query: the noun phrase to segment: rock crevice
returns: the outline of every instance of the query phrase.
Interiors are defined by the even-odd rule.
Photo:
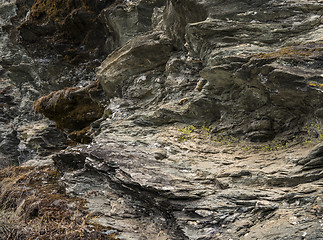
[[[244,1],[191,0],[63,1],[31,1],[9,0],[0,2],[0,169],[10,165],[28,165],[14,170],[39,177],[39,184],[46,187],[49,168],[53,177],[50,183],[66,191],[56,200],[79,199],[84,205],[80,213],[89,217],[86,224],[72,229],[108,239],[188,239],[192,240],[213,239],[288,239],[322,239],[322,192],[323,86],[323,30],[322,26],[323,2],[307,0],[267,1],[260,0]],[[32,213],[31,224],[36,224],[40,212],[46,214],[45,205],[39,205],[28,196]],[[7,237],[0,225],[0,239]],[[9,180],[5,177],[0,180],[2,187]],[[98,232],[88,232],[91,224]],[[54,240],[56,232],[47,232]],[[17,209],[5,208],[12,214]],[[71,204],[67,206],[71,211],[76,208]],[[19,223],[13,232],[20,232]],[[0,210],[0,223],[4,214]],[[1,188],[1,196],[7,189]]]

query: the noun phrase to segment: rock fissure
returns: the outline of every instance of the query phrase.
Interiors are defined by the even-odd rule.
[[[75,1],[7,0],[0,3],[0,169],[12,165],[27,165],[29,170],[36,173],[39,165],[50,165],[49,169],[55,168],[63,175],[56,176],[68,196],[82,200],[86,206],[82,211],[89,216],[88,223],[94,225],[101,239],[143,240],[148,239],[164,240],[179,239],[201,240],[226,239],[266,239],[270,240],[322,239],[322,204],[323,74],[322,68],[323,54],[323,1],[299,0],[276,1],[154,0],[79,0]],[[27,236],[22,225],[12,226],[0,210],[0,220],[15,233]],[[40,212],[47,212],[36,202],[30,202],[33,225]],[[89,239],[90,233],[80,225],[80,232],[87,233],[74,239]],[[0,238],[8,239],[7,231],[0,227]],[[57,233],[50,231],[47,235],[54,239]],[[15,210],[5,209],[13,214]]]
[[[113,178],[110,173],[103,173],[108,178],[110,183],[116,188],[119,193],[120,191],[122,195],[125,194],[130,196],[136,200],[141,202],[147,212],[144,214],[149,216],[153,215],[154,217],[159,216],[163,217],[166,221],[164,229],[167,229],[168,233],[172,238],[177,239],[184,239],[182,240],[188,239],[178,225],[173,215],[174,207],[172,203],[164,196],[164,194],[157,190],[152,188],[147,188],[143,187],[136,183],[123,182],[120,179],[114,180],[115,176]],[[178,208],[177,211],[181,211]]]

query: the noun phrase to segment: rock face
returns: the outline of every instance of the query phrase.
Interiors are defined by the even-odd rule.
[[[0,167],[23,163],[30,166],[51,164],[60,172],[60,184],[69,196],[86,199],[85,211],[95,217],[89,221],[94,225],[113,230],[119,239],[190,239],[195,240],[210,239],[323,239],[322,222],[322,144],[309,149],[323,139],[323,104],[322,100],[323,76],[322,64],[323,58],[323,1],[266,1],[164,0],[100,1],[11,1],[0,3],[1,42],[0,77]],[[32,111],[32,104],[36,111],[55,121],[57,126]]]
[[[178,129],[182,126],[162,127],[140,127],[125,121],[117,121],[103,126],[106,130],[96,137],[96,143],[66,150],[55,157],[55,161],[67,159],[74,155],[74,159],[85,159],[83,169],[65,174],[63,180],[67,186],[67,191],[71,194],[84,196],[86,192],[95,191],[96,195],[89,196],[87,205],[90,211],[98,211],[103,215],[96,219],[97,223],[106,224],[119,230],[121,239],[148,239],[152,238],[165,239],[297,239],[306,234],[311,239],[320,238],[322,231],[319,220],[322,213],[320,183],[322,176],[322,170],[319,166],[309,171],[301,171],[301,167],[295,166],[294,161],[304,156],[304,149],[292,147],[275,152],[254,150],[244,150],[242,145],[226,145],[218,147],[211,142],[205,132],[196,130],[190,134],[191,140],[179,141],[181,133]]]
[[[17,116],[16,110],[17,112],[17,104],[14,98],[14,86],[4,79],[1,79],[1,89],[0,93],[1,93],[0,97],[1,101],[0,108],[0,118],[1,126],[0,124],[1,142],[1,153],[0,151],[1,166],[10,166],[13,162],[18,164],[18,157],[19,155],[17,151],[12,151],[12,149],[17,149],[19,142],[17,135],[17,130],[10,128],[8,129],[9,122]]]
[[[116,96],[121,96],[121,87],[125,85],[133,85],[126,82],[129,77],[135,75],[159,68],[160,67],[165,67],[166,63],[171,55],[172,46],[170,40],[158,32],[148,35],[137,37],[131,40],[125,45],[110,55],[101,65],[97,74],[104,90],[109,98],[112,98]]]
[[[218,5],[213,2],[188,1],[184,3],[176,1],[167,1],[163,18],[158,26],[173,42],[174,49],[180,49],[169,59],[169,48],[165,51],[161,45],[154,40],[156,33],[137,37],[109,56],[103,63],[97,73],[100,81],[109,98],[131,95],[133,91],[138,91],[138,87],[134,87],[137,80],[146,83],[137,105],[146,104],[144,95],[152,89],[159,88],[164,98],[171,100],[157,102],[154,106],[159,105],[155,113],[151,113],[145,122],[156,122],[155,118],[164,119],[163,123],[178,121],[186,123],[189,112],[195,112],[195,104],[202,106],[204,113],[206,108],[213,113],[205,115],[193,114],[192,118],[199,122],[210,123],[222,119],[215,124],[229,126],[226,130],[235,135],[244,135],[252,141],[265,141],[273,139],[277,134],[288,131],[297,132],[305,122],[321,121],[313,109],[322,109],[320,98],[320,82],[323,74],[320,68],[322,51],[320,4],[313,4],[313,11],[309,12],[302,7],[305,5],[293,3],[283,4],[270,2],[265,4],[256,1],[249,5],[242,3],[233,3],[220,4],[221,11],[217,9]],[[175,87],[173,80],[193,85],[183,93],[183,86],[176,93],[168,90]],[[168,58],[165,71],[161,69],[162,73],[150,73],[149,70],[156,69],[159,65],[164,66]],[[198,82],[208,83],[196,92]],[[194,77],[185,75],[191,75],[194,70],[198,76]],[[163,83],[156,87],[155,80]],[[175,104],[174,99],[179,102],[186,104]],[[142,54],[135,54],[136,50]],[[180,72],[179,77],[174,76]],[[202,121],[196,116],[201,116]],[[199,65],[192,62],[200,62]]]
[[[149,1],[124,1],[124,3],[115,5],[109,8],[106,8],[102,11],[101,16],[104,20],[105,23],[109,23],[109,28],[114,34],[114,40],[118,46],[122,46],[128,42],[131,39],[138,35],[138,33],[144,33],[153,30],[153,16],[154,10],[164,6],[165,2],[164,0],[151,0]]]
[[[111,37],[112,33],[108,31],[99,19],[98,15],[102,9],[114,3],[114,0],[100,1],[66,1],[58,0],[50,1],[36,0],[27,15],[26,19],[19,27],[20,35],[22,40],[30,44],[35,43],[40,44],[44,44],[47,49],[54,47],[55,51],[62,55],[63,59],[69,62],[75,63],[84,61],[84,58],[93,60],[102,56],[104,52],[112,49],[104,49],[105,38]]]

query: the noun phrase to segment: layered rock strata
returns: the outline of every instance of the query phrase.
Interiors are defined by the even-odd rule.
[[[87,1],[16,1],[1,2],[1,44],[0,121],[1,166],[23,163],[34,166],[50,164],[59,170],[61,184],[68,195],[85,199],[87,212],[96,216],[90,223],[110,228],[122,239],[322,239],[322,145],[308,149],[323,138],[322,121],[323,31],[322,24],[323,2],[306,0],[298,1],[245,1],[177,0],[95,1],[94,6]],[[35,108],[51,119],[73,139],[84,144],[70,144],[67,136],[48,121],[33,113],[32,102],[37,99]],[[20,34],[22,43],[15,38]],[[39,46],[34,43],[40,37]]]

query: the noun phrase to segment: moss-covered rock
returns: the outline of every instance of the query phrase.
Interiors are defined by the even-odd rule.
[[[49,48],[53,49],[59,53],[65,61],[72,63],[77,63],[85,61],[85,59],[90,58],[94,59],[106,54],[104,46],[106,37],[112,34],[99,19],[98,15],[102,9],[118,1],[111,0],[99,1],[79,0],[75,1],[71,0],[53,0],[49,1],[43,0],[36,0],[33,4],[27,20],[22,23],[19,28],[22,39],[26,44],[30,45],[31,43],[44,44]]]
[[[34,102],[34,111],[44,114],[48,118],[56,122],[57,127],[69,133],[82,130],[90,125],[94,121],[100,118],[104,111],[98,102],[98,97],[103,92],[99,83],[96,82],[84,88],[73,87],[53,92],[46,96],[44,96]],[[75,140],[83,139],[77,134],[76,134],[77,138]],[[83,131],[83,135],[87,131]],[[87,138],[86,142],[88,142]]]

